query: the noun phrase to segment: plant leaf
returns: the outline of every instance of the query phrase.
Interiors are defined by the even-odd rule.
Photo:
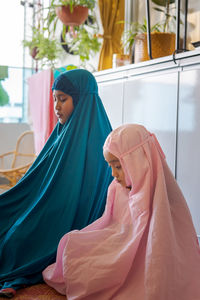
[[[168,2],[168,0],[150,0],[157,5],[166,7],[166,6]],[[176,3],[174,2],[177,0],[170,0],[169,3],[170,4]]]

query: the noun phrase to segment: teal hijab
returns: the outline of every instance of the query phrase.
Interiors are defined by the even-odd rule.
[[[62,91],[72,96],[74,104],[74,110],[68,121],[63,125],[58,123],[33,165],[17,185],[0,196],[0,288],[10,287],[16,289],[28,285],[34,284],[42,281],[41,271],[55,261],[56,252],[59,241],[64,234],[74,229],[81,229],[100,217],[104,211],[107,189],[112,179],[110,171],[104,159],[102,150],[104,142],[111,129],[109,121],[99,96],[96,80],[90,72],[80,69],[75,69],[61,74],[54,82],[53,89]]]

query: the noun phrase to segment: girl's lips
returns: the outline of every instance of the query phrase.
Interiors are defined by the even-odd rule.
[[[59,113],[56,114],[57,118],[62,118],[62,114],[57,114]]]

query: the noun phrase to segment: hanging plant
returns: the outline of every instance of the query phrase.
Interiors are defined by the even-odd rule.
[[[96,26],[96,21],[93,16],[90,15],[86,21],[85,22],[85,23],[79,26],[66,26],[64,30],[61,35],[62,46],[65,50],[67,52],[70,54],[75,55],[79,55],[81,61],[83,62],[88,61],[90,57],[95,55],[99,50],[101,45],[97,37],[98,28]]]
[[[49,7],[43,7],[36,12],[40,17],[39,20],[39,25],[32,28],[32,38],[23,41],[24,47],[29,47],[31,55],[33,55],[35,60],[42,59],[44,65],[54,66],[57,60],[61,54],[62,48],[69,54],[78,55],[83,63],[100,50],[100,42],[98,41],[97,34],[99,30],[94,11],[95,4],[95,0],[51,0]],[[90,13],[85,22],[80,25],[72,26],[74,24],[71,20],[66,27],[64,23],[63,25],[61,40],[58,31],[60,25],[57,23],[60,22],[59,18],[57,14],[58,9],[62,9],[66,4],[71,14],[76,11],[77,6],[82,6],[85,8],[89,9]],[[43,18],[40,16],[46,16]]]
[[[43,33],[37,28],[33,26],[32,31],[32,37],[28,40],[24,40],[23,43],[24,47],[28,47],[29,48],[29,52],[32,57],[37,60],[43,60],[42,65],[43,66],[48,66],[54,68],[54,67],[59,56],[62,50],[60,43],[57,40],[50,37],[45,37]]]
[[[55,33],[57,28],[58,16],[58,11],[62,9],[66,9],[71,15],[71,17],[78,11],[80,7],[87,8],[90,12],[86,19],[81,14],[81,21],[79,22],[77,18],[73,21],[71,20],[63,22],[63,26],[61,38],[61,42],[62,46],[67,53],[74,55],[78,55],[83,63],[88,60],[100,50],[101,45],[97,37],[97,34],[99,30],[94,13],[95,4],[96,0],[58,0],[60,1],[51,0],[50,5],[48,8],[48,13],[45,22],[44,30],[50,30]]]
[[[88,8],[83,6],[75,6],[71,12],[71,10],[69,5],[67,6],[61,6],[56,8],[55,10],[58,17],[62,22],[64,25],[71,26],[78,26],[84,23],[88,16]]]
[[[94,56],[99,50],[100,46],[97,36],[94,36],[94,34],[90,32],[84,27],[76,27],[75,30],[76,34],[71,41],[72,42],[69,42],[70,47],[70,51],[72,51],[75,55],[79,55],[80,58],[82,62],[89,60],[90,56]]]
[[[47,16],[45,19],[45,23],[44,28],[48,30],[48,28],[54,31],[55,32],[57,25],[58,18],[62,21],[63,25],[70,26],[76,26],[80,25],[84,23],[88,17],[88,10],[90,10],[92,14],[95,7],[95,0],[51,0],[50,5],[46,8],[48,11]]]

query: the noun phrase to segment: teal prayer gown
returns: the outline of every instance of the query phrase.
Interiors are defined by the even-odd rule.
[[[12,288],[16,290],[22,287],[42,282],[42,272],[47,266],[55,261],[57,247],[59,241],[64,234],[74,229],[81,229],[101,216],[104,211],[107,189],[112,179],[111,172],[103,156],[103,144],[111,130],[111,126],[98,93],[98,89],[95,77],[89,72],[80,68],[63,73],[55,79],[52,89],[60,90],[73,97],[74,110],[71,116],[64,125],[57,123],[51,135],[36,160],[21,180],[12,188],[0,196],[0,288]]]

